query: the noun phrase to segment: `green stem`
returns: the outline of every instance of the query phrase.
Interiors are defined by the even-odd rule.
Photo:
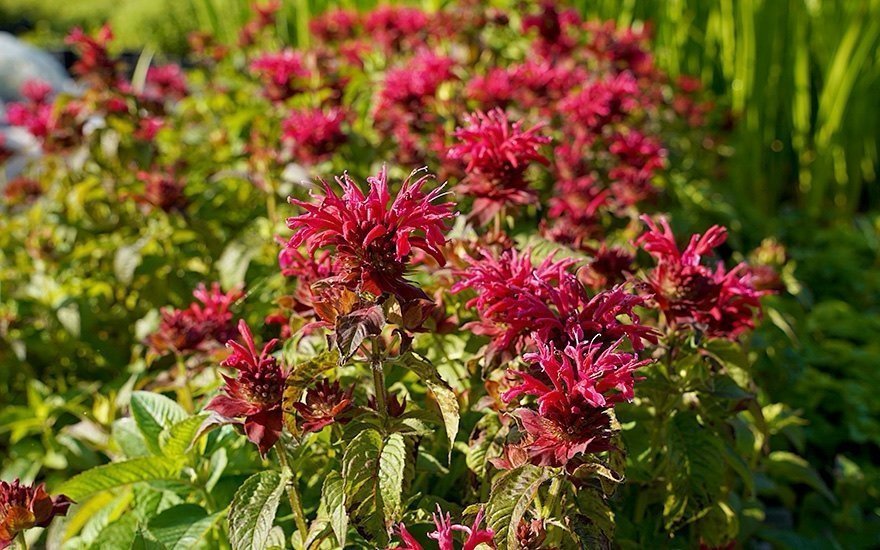
[[[373,351],[371,361],[371,365],[377,408],[380,413],[383,417],[387,415],[387,401],[383,365],[381,355],[379,348],[378,338],[373,339]]]
[[[288,498],[302,542],[305,543],[308,536],[308,526],[306,522],[301,499],[299,492],[297,479],[290,467],[286,452],[280,444],[275,448],[282,467],[282,471],[289,477],[286,487]]]
[[[561,502],[562,484],[563,479],[561,475],[554,478],[553,479],[549,488],[547,501],[545,507],[545,516],[548,518],[556,517],[559,511],[558,509]]]
[[[179,380],[178,381],[179,386],[177,392],[181,406],[190,414],[194,412],[194,404],[185,361],[181,354],[177,354],[177,372]]]
[[[24,531],[20,533],[20,534],[13,539],[14,545],[15,550],[28,550],[27,541],[26,543]]]

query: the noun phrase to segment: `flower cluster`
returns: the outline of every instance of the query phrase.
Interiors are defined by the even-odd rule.
[[[52,497],[47,493],[43,484],[32,486],[23,485],[17,479],[10,482],[0,481],[0,550],[10,547],[19,534],[33,527],[47,527],[56,516],[65,516],[72,501],[63,495]]]
[[[65,42],[73,47],[79,53],[79,58],[72,68],[74,74],[88,80],[90,84],[102,87],[111,87],[124,81],[119,74],[119,67],[116,59],[109,55],[108,46],[113,38],[112,30],[108,25],[104,25],[94,37],[87,35],[79,28],[74,28],[66,38]]]
[[[279,52],[262,54],[251,62],[249,69],[260,78],[264,86],[263,90],[267,98],[273,101],[283,101],[304,89],[311,74],[307,67],[301,53],[292,49],[287,48]]]
[[[282,123],[283,134],[282,139],[288,144],[291,155],[298,162],[306,164],[313,164],[324,160],[336,150],[347,138],[342,126],[346,118],[345,112],[338,108],[333,108],[328,110],[316,109],[304,109],[292,111]]]
[[[521,205],[535,201],[535,191],[529,188],[525,172],[532,163],[548,164],[548,160],[540,153],[540,146],[550,142],[549,137],[539,135],[541,125],[524,130],[522,121],[511,122],[505,112],[500,109],[493,109],[487,113],[479,112],[465,117],[465,126],[455,132],[456,144],[447,151],[447,158],[464,162],[466,176],[457,188],[461,193],[475,197],[473,212],[481,223],[488,221],[506,205]]]
[[[500,468],[512,468],[526,461],[545,466],[565,466],[585,453],[608,450],[613,433],[608,412],[613,405],[633,398],[634,371],[647,364],[634,353],[621,351],[626,343],[634,350],[641,350],[644,341],[655,341],[652,328],[641,324],[633,309],[643,301],[618,286],[589,297],[584,286],[570,270],[575,261],[549,258],[534,267],[530,255],[506,249],[497,259],[485,251],[479,260],[473,259],[452,290],[475,289],[478,295],[466,304],[476,309],[481,319],[466,326],[476,333],[490,336],[489,357],[499,352],[507,357],[521,355],[529,369],[513,372],[522,380],[501,395],[506,402],[528,395],[536,398],[537,410],[525,405],[515,411],[523,430],[521,439],[511,444],[493,463]]]
[[[230,307],[243,296],[240,290],[234,289],[224,294],[218,283],[213,283],[210,289],[201,283],[193,293],[196,300],[185,309],[165,309],[161,311],[162,319],[158,329],[150,335],[147,341],[153,353],[160,355],[171,353],[184,353],[196,351],[207,351],[231,339],[236,332]]]
[[[52,122],[52,104],[51,100],[52,88],[45,82],[38,80],[29,80],[22,87],[22,91],[25,101],[21,102],[11,102],[6,108],[6,117],[9,124],[24,128],[32,135],[38,138],[44,138],[49,134]]]
[[[760,313],[760,297],[767,292],[755,289],[749,267],[742,262],[728,272],[721,261],[713,268],[702,263],[703,258],[725,242],[727,235],[726,230],[719,226],[713,226],[703,234],[693,235],[684,250],[679,249],[668,221],[661,216],[659,225],[646,215],[641,218],[648,225],[648,229],[636,242],[655,259],[656,265],[646,276],[642,287],[646,296],[663,314],[667,323],[673,327],[680,324],[692,325],[712,336],[731,339],[735,339],[745,331],[754,327],[755,316]]]
[[[404,301],[426,297],[423,292],[404,278],[409,266],[424,259],[413,254],[419,250],[442,265],[446,262],[440,247],[444,245],[447,220],[453,217],[453,202],[434,203],[444,195],[442,186],[427,193],[422,189],[432,176],[424,175],[414,180],[418,172],[413,172],[393,198],[387,182],[387,171],[384,166],[375,177],[368,178],[369,190],[365,193],[347,173],[336,180],[343,192],[341,196],[327,183],[323,182],[324,196],[314,196],[311,202],[294,199],[289,201],[306,211],[287,220],[287,226],[295,232],[287,244],[287,248],[298,249],[305,244],[310,255],[319,249],[333,250],[338,271],[333,281],[359,292],[367,292],[377,296],[387,292]]]
[[[160,170],[138,171],[137,179],[144,183],[144,192],[134,197],[137,201],[152,208],[157,208],[166,212],[181,211],[187,206],[188,202],[184,192],[185,186],[184,182],[172,173],[166,173]]]
[[[243,427],[248,439],[259,447],[261,454],[265,455],[279,438],[283,427],[282,398],[287,374],[279,362],[271,353],[278,341],[274,339],[266,343],[262,350],[258,353],[250,328],[244,321],[239,321],[238,330],[245,344],[232,340],[226,342],[232,353],[221,364],[236,370],[238,374],[236,379],[223,374],[225,382],[224,393],[213,398],[206,408],[229,418],[244,418]]]

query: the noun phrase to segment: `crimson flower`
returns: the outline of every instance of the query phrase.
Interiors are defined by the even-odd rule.
[[[608,124],[620,121],[639,106],[639,88],[635,77],[628,71],[586,83],[580,90],[569,95],[560,102],[559,110],[566,115],[565,120],[568,132],[576,136],[583,137],[594,134]]]
[[[353,387],[343,391],[337,380],[332,383],[325,379],[318,382],[311,389],[307,390],[304,402],[292,403],[302,421],[301,428],[307,432],[318,432],[325,427],[334,423],[346,423],[349,419],[344,416],[350,411],[353,403],[352,399]]]
[[[180,66],[174,63],[164,65],[155,65],[150,67],[146,73],[145,86],[143,95],[151,100],[163,102],[168,101],[178,100],[186,96],[188,92],[186,78]]]
[[[283,140],[288,144],[295,161],[307,164],[314,164],[329,157],[347,138],[342,126],[346,117],[342,109],[334,108],[329,110],[313,109],[293,110],[282,123]]]
[[[188,201],[184,192],[185,183],[172,173],[155,170],[149,172],[140,170],[137,174],[137,178],[144,183],[144,192],[137,196],[136,201],[167,212],[182,211],[187,206]]]
[[[162,355],[169,352],[203,351],[220,343],[228,341],[234,337],[235,329],[229,309],[233,303],[242,297],[242,292],[236,288],[224,294],[218,283],[213,283],[210,289],[201,283],[192,294],[198,300],[182,310],[165,308],[161,312],[162,318],[159,328],[147,340],[153,352]]]
[[[542,414],[575,395],[593,407],[605,407],[620,402],[633,400],[634,371],[650,362],[650,360],[639,360],[636,354],[618,351],[617,346],[605,347],[600,344],[582,342],[559,349],[552,343],[537,343],[537,351],[523,355],[524,360],[535,366],[532,372],[517,372],[523,382],[504,393],[503,400],[510,401],[523,394],[535,396]]]
[[[425,12],[417,8],[405,6],[382,5],[371,11],[364,20],[364,25],[366,32],[370,39],[387,50],[396,50],[405,45],[412,46],[422,43],[424,39],[424,34],[431,20]]]
[[[227,347],[233,351],[220,365],[238,370],[237,379],[224,375],[225,385],[223,389],[224,393],[213,398],[206,408],[227,417],[236,418],[244,417],[244,430],[249,440],[257,445],[261,454],[265,455],[280,437],[283,425],[282,400],[287,374],[271,352],[277,343],[275,339],[268,341],[258,355],[251,331],[245,321],[241,320],[238,326],[239,332],[244,341],[244,345],[233,340],[227,341]]]
[[[265,53],[252,61],[250,65],[250,70],[259,76],[264,85],[264,92],[267,98],[273,101],[283,101],[303,90],[305,80],[310,76],[310,71],[306,68],[302,53],[288,48],[279,52],[271,53]]]
[[[540,466],[559,467],[564,466],[580,455],[607,451],[612,448],[611,440],[614,434],[609,408],[593,407],[579,397],[553,402],[543,414],[527,408],[520,408],[515,411],[525,433],[524,440],[517,446],[523,450],[528,462]],[[508,469],[513,465],[505,463],[504,459],[496,459],[492,461],[495,466],[504,469]]]
[[[365,193],[346,173],[335,181],[343,190],[341,197],[328,183],[323,182],[324,196],[312,196],[312,202],[290,199],[291,203],[300,206],[306,212],[287,219],[287,226],[295,232],[287,244],[288,248],[298,248],[305,244],[310,255],[318,249],[333,250],[340,271],[336,280],[352,289],[379,295],[387,291],[403,301],[427,297],[424,293],[404,278],[407,268],[421,259],[413,253],[420,250],[442,265],[446,262],[440,248],[445,244],[446,221],[454,216],[452,202],[433,204],[445,195],[441,186],[427,193],[421,189],[432,176],[427,174],[413,181],[416,170],[405,180],[396,195],[392,197],[387,180],[387,171],[384,166],[376,176],[368,178],[369,190]]]
[[[18,534],[33,527],[47,527],[55,516],[65,516],[72,501],[63,494],[53,498],[46,492],[44,483],[34,486],[22,485],[17,478],[11,482],[0,481],[0,550],[10,547]]]
[[[577,44],[576,38],[580,33],[580,26],[583,22],[575,9],[566,9],[560,12],[557,8],[557,4],[551,0],[544,0],[541,4],[541,13],[523,17],[523,31],[527,32],[534,27],[538,32],[538,39],[535,44],[535,49],[542,55],[549,57],[568,54]]]
[[[647,294],[663,313],[668,323],[674,325],[679,323],[692,324],[703,329],[710,335],[731,339],[735,339],[743,332],[754,327],[754,317],[760,313],[760,297],[766,293],[755,289],[748,266],[743,262],[729,271],[725,270],[723,263],[719,262],[714,269],[702,264],[703,257],[725,242],[727,236],[726,229],[717,225],[711,227],[703,234],[694,234],[683,251],[678,248],[671,228],[665,218],[661,217],[658,225],[646,215],[641,217],[649,228],[636,242],[656,260],[656,266],[647,276],[643,284]]]
[[[433,532],[429,533],[428,537],[436,541],[440,550],[454,550],[455,546],[454,532],[464,532],[467,536],[461,550],[475,550],[479,545],[484,544],[493,549],[497,548],[493,542],[494,533],[492,529],[479,527],[485,516],[484,508],[480,508],[471,527],[458,524],[453,524],[449,513],[444,514],[438,504],[437,512],[432,515],[436,528]],[[401,539],[401,544],[397,546],[397,550],[423,550],[423,546],[409,533],[404,524],[400,523],[397,528],[398,533]]]
[[[309,23],[309,28],[312,35],[325,42],[338,42],[344,40],[353,38],[359,30],[360,18],[359,13],[355,10],[340,8],[335,8],[326,11],[318,16],[312,18]]]
[[[447,158],[465,163],[466,178],[457,186],[461,193],[475,197],[473,210],[480,223],[486,223],[507,204],[520,205],[532,202],[536,199],[535,191],[528,187],[529,183],[526,178],[526,169],[535,162],[547,165],[549,161],[540,152],[541,146],[551,141],[549,137],[539,135],[542,126],[538,125],[524,131],[522,120],[512,123],[505,112],[497,108],[485,113],[480,111],[465,116],[465,125],[455,132],[457,143],[448,150]]]
[[[91,79],[98,83],[110,87],[117,83],[118,77],[116,60],[109,55],[108,46],[113,37],[112,29],[105,23],[94,37],[88,36],[78,27],[74,28],[65,39],[65,43],[72,46],[80,56],[72,68],[72,72],[78,76]]]

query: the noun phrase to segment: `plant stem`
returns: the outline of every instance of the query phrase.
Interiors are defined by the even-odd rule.
[[[14,544],[14,548],[17,550],[28,550],[27,542],[26,541],[24,532],[20,532],[13,540]]]
[[[280,443],[276,447],[276,452],[279,458],[282,468],[283,473],[289,478],[286,484],[286,490],[288,498],[301,539],[304,543],[308,536],[308,526],[306,522],[301,499],[299,492],[297,479],[290,467],[286,451]]]
[[[387,404],[385,382],[383,365],[379,348],[378,338],[373,338],[372,349],[371,368],[373,376],[374,389],[376,400],[377,409],[383,417],[387,415]]]
[[[179,381],[178,394],[178,398],[183,408],[190,414],[194,412],[194,405],[186,365],[183,356],[177,353],[177,369]]]
[[[562,477],[561,475],[553,478],[548,493],[547,502],[545,506],[545,514],[547,518],[551,518],[555,517],[558,511],[557,509],[561,501]]]

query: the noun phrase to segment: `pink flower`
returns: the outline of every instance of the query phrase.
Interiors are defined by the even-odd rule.
[[[192,295],[198,300],[185,309],[181,310],[164,308],[161,312],[162,318],[159,328],[147,340],[153,352],[162,355],[169,352],[203,351],[234,338],[235,330],[232,313],[228,310],[244,294],[236,288],[224,294],[218,283],[213,283],[209,290],[203,283],[199,285]]]
[[[341,109],[335,108],[329,110],[313,109],[303,109],[292,111],[288,117],[282,122],[283,139],[289,146],[294,160],[308,164],[314,164],[329,157],[347,138],[342,126],[346,117]]]
[[[176,64],[172,63],[165,65],[155,65],[150,67],[147,72],[144,92],[144,96],[156,101],[164,102],[178,100],[184,97],[189,93],[185,76],[180,66]]]
[[[164,127],[165,123],[164,118],[152,116],[147,116],[138,120],[138,128],[133,135],[137,139],[147,142],[152,142],[158,134],[159,131]]]
[[[53,91],[51,85],[46,82],[39,79],[30,79],[23,84],[21,90],[22,95],[30,102],[40,104],[48,103],[51,98],[51,95]]]
[[[589,175],[576,178],[559,180],[554,187],[555,196],[551,197],[548,202],[547,216],[542,228],[545,235],[557,242],[583,249],[585,240],[602,234],[600,219],[601,213],[609,207],[609,191],[601,189],[594,177]]]
[[[257,445],[261,454],[265,455],[280,437],[283,425],[282,400],[287,374],[271,352],[278,342],[274,339],[268,342],[258,355],[251,331],[243,320],[239,322],[238,329],[244,341],[244,345],[232,340],[226,343],[233,353],[220,364],[238,370],[238,376],[234,378],[224,375],[225,385],[223,389],[224,393],[213,398],[206,408],[227,417],[244,418],[244,430],[249,440]]]
[[[0,481],[0,550],[10,547],[19,534],[33,527],[48,527],[55,516],[65,516],[72,501],[63,494],[53,498],[49,496],[43,484],[32,486],[22,485],[17,478],[11,482]]]
[[[617,157],[619,164],[610,169],[608,173],[611,182],[611,189],[618,203],[626,206],[634,204],[654,194],[656,191],[651,181],[658,170],[665,166],[666,152],[659,141],[636,130],[631,130],[624,135],[615,135],[608,150]]]
[[[423,43],[425,33],[430,22],[429,16],[420,9],[406,6],[381,5],[365,16],[364,24],[365,30],[370,40],[380,45],[387,50],[397,50],[405,45],[411,47]]]
[[[188,201],[184,192],[185,183],[171,172],[164,172],[156,170],[149,172],[140,170],[137,174],[137,178],[145,184],[143,193],[135,197],[138,202],[160,209],[166,212],[181,211],[187,206]]]
[[[276,53],[265,53],[252,61],[250,65],[250,70],[260,77],[264,85],[264,92],[267,98],[273,101],[283,101],[303,90],[305,86],[305,81],[309,78],[311,73],[306,67],[301,53],[288,48]]]
[[[384,166],[377,175],[368,179],[369,188],[366,193],[346,174],[336,180],[343,192],[341,196],[327,182],[323,182],[324,196],[313,196],[311,202],[289,199],[291,203],[305,209],[304,213],[288,219],[286,225],[295,232],[287,244],[288,248],[297,248],[305,244],[310,255],[320,248],[333,251],[340,268],[338,281],[353,289],[379,295],[387,291],[404,300],[426,297],[424,293],[404,278],[408,267],[417,261],[413,252],[422,251],[442,266],[445,262],[441,249],[445,242],[446,221],[453,217],[453,202],[434,204],[434,201],[444,196],[442,186],[427,193],[421,189],[432,176],[426,174],[413,182],[416,170],[403,183],[398,193],[392,197],[387,181],[387,172]]]
[[[606,76],[604,78],[587,83],[582,89],[569,95],[560,102],[559,109],[566,115],[564,122],[574,136],[594,133],[610,123],[618,122],[639,106],[639,92],[638,83],[631,73],[623,72],[618,74]]]
[[[375,112],[377,120],[386,124],[391,120],[385,111],[393,108],[408,109],[416,109],[424,105],[430,99],[434,98],[441,84],[454,78],[452,70],[456,64],[452,58],[436,54],[427,49],[423,49],[418,51],[414,57],[402,66],[390,69],[385,74],[384,84],[378,95],[378,104]],[[420,114],[417,112],[407,114],[419,121]]]
[[[655,259],[656,265],[643,283],[649,297],[663,313],[668,323],[674,325],[679,323],[692,324],[707,331],[710,335],[733,339],[743,332],[754,327],[754,317],[760,313],[760,296],[766,293],[754,288],[751,275],[746,264],[740,264],[728,272],[720,261],[714,269],[702,264],[703,257],[725,242],[727,234],[723,227],[713,226],[702,235],[694,234],[683,251],[678,248],[674,235],[666,219],[661,217],[658,225],[646,215],[641,217],[649,229],[636,242]]]
[[[79,53],[79,58],[72,68],[72,72],[78,76],[90,79],[95,83],[108,87],[114,86],[120,79],[117,73],[117,62],[109,55],[108,46],[113,37],[112,31],[108,25],[103,25],[95,37],[88,36],[78,27],[74,28],[65,39],[65,43],[72,46]]]
[[[360,24],[360,16],[357,11],[348,9],[336,8],[327,11],[318,16],[311,19],[309,25],[311,33],[319,39],[325,42],[337,42],[354,38],[359,31],[358,27]]]
[[[527,408],[519,408],[515,412],[525,433],[523,441],[517,445],[524,453],[527,461],[539,466],[558,467],[565,466],[581,455],[606,451],[612,448],[611,440],[614,434],[608,408],[599,408],[591,406],[580,398],[576,398],[553,402],[543,414]],[[493,464],[502,469],[508,469],[514,465],[502,458],[492,460]]]
[[[539,412],[544,414],[559,402],[565,402],[577,395],[592,407],[605,407],[620,402],[633,400],[634,370],[650,363],[649,360],[639,360],[636,354],[617,351],[621,340],[615,345],[608,347],[598,343],[580,342],[559,349],[552,343],[537,343],[537,351],[523,355],[524,360],[532,364],[534,368],[529,372],[517,372],[523,382],[504,393],[503,399],[508,402],[523,394],[536,396]]]
[[[239,34],[239,46],[247,46],[253,44],[256,38],[262,30],[273,25],[275,21],[277,14],[281,7],[281,0],[270,0],[266,3],[261,5],[255,2],[251,6],[253,12],[253,18],[246,23]]]
[[[454,531],[466,533],[467,537],[461,550],[475,550],[479,545],[484,544],[493,549],[496,548],[493,539],[495,533],[492,529],[479,527],[485,516],[484,508],[480,508],[471,527],[458,524],[453,524],[449,513],[444,514],[438,504],[436,513],[432,516],[437,530],[428,534],[428,537],[436,541],[439,550],[455,550],[455,544]],[[401,539],[401,544],[397,546],[397,550],[423,550],[423,546],[407,531],[405,525],[401,523],[397,529]]]
[[[523,31],[527,32],[531,29],[536,29],[538,33],[538,39],[535,44],[535,48],[541,55],[549,57],[568,54],[577,44],[576,38],[580,33],[580,26],[583,22],[575,9],[567,9],[558,12],[556,3],[550,0],[544,0],[541,4],[541,13],[523,17]]]
[[[522,129],[523,121],[511,122],[505,112],[496,108],[487,113],[479,112],[465,116],[465,126],[455,132],[457,143],[446,152],[449,159],[461,161],[465,166],[466,177],[458,187],[462,193],[475,197],[473,210],[481,223],[485,223],[507,204],[521,205],[533,202],[536,197],[526,178],[526,170],[533,163],[548,164],[548,160],[540,152],[541,146],[550,142],[550,138],[538,134],[542,127],[538,125],[526,130]]]

